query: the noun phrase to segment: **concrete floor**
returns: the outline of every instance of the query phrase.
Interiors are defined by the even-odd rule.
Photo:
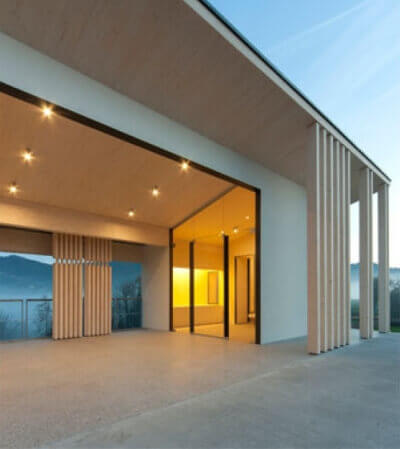
[[[229,341],[235,341],[245,343],[255,343],[255,324],[253,320],[251,322],[244,324],[239,325],[231,323],[229,327]],[[204,335],[222,338],[224,337],[224,327],[222,323],[218,324],[199,325],[195,326],[195,333],[198,335]],[[175,331],[190,334],[190,327],[182,327],[177,329]]]
[[[315,357],[306,355],[304,339],[264,346],[249,345],[212,338],[180,334],[143,331],[133,331],[109,336],[57,342],[46,340],[0,344],[0,447],[22,448],[42,446],[68,448],[99,447],[175,447],[283,447],[336,448],[400,447],[400,335],[391,334]]]

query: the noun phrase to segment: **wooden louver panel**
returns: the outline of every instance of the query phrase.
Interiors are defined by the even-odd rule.
[[[82,260],[83,252],[82,237],[73,235],[61,234],[53,234],[53,254],[55,261],[53,268],[53,339],[60,339],[82,337]]]
[[[85,239],[85,248],[84,252],[85,258],[85,291],[84,314],[84,332],[85,336],[90,336],[105,335],[111,333],[111,302],[112,298],[111,287],[111,267],[109,263],[112,257],[111,250],[112,244],[111,240],[107,240],[89,237]]]

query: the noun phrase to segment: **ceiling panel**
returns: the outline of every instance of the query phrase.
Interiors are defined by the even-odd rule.
[[[255,224],[255,193],[240,187],[236,187],[229,192],[178,227],[174,231],[174,240],[197,240],[213,244],[222,244],[222,234],[228,235],[232,239],[239,238],[249,232],[254,232]]]
[[[212,200],[231,188],[233,184],[190,167],[187,172],[182,171],[179,163],[97,131],[65,118],[55,115],[48,119],[44,118],[41,109],[0,93],[0,196],[9,198],[8,186],[15,180],[19,187],[18,199],[125,219],[130,208],[136,209],[136,221],[171,227]],[[30,164],[25,163],[21,156],[26,147],[33,151],[34,159]],[[151,194],[151,188],[156,185],[160,188],[160,195],[156,200]]]
[[[19,0],[1,0],[0,5],[0,30],[102,83],[166,115],[213,140],[253,159],[298,182],[297,173],[287,169],[284,158],[275,159],[277,155],[293,152],[299,139],[307,137],[307,126],[310,122],[309,116],[266,76],[185,3],[180,0],[82,0],[78,2],[66,0]]]

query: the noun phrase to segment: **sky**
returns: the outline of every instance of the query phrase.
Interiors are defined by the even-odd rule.
[[[390,189],[390,266],[400,266],[400,202],[400,0],[242,0],[210,0],[211,4],[223,15],[260,51],[354,142],[393,180]],[[353,205],[351,216],[351,262],[358,262],[358,205]],[[377,261],[377,225],[376,198],[374,198],[374,261]]]

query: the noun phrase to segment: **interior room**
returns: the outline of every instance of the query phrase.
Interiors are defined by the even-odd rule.
[[[256,248],[255,193],[245,188],[236,186],[175,228],[173,232],[173,324],[175,331],[192,333],[228,338],[248,343],[255,342],[255,322],[256,312],[255,289],[255,260]]]
[[[116,262],[137,263],[141,268],[140,301],[134,306],[121,298],[114,298],[113,313],[119,319],[112,319],[109,328],[140,327],[163,330],[171,330],[170,304],[173,293],[174,327],[179,330],[193,331],[200,334],[254,341],[255,303],[254,261],[255,247],[255,192],[237,186],[234,180],[221,176],[174,155],[148,147],[135,139],[110,133],[57,107],[30,99],[20,99],[6,93],[0,93],[2,150],[0,154],[0,225],[3,229],[0,251],[44,254],[54,257],[53,267],[70,258],[58,250],[70,252],[76,243],[79,256],[73,256],[72,264],[83,263],[84,277],[82,273],[76,278],[77,286],[88,276],[104,276],[91,274],[91,267],[102,263],[106,271],[98,295],[103,295],[103,286],[114,295],[113,275]],[[174,229],[174,284],[171,293],[169,286],[170,229]],[[85,248],[91,243],[106,243],[104,252],[96,250],[100,259],[85,259],[89,253]],[[89,283],[74,309],[83,308],[90,291]],[[188,303],[191,284],[195,293],[195,314]],[[66,335],[85,334],[85,322]],[[190,250],[195,268],[192,285],[190,281]],[[39,231],[40,240],[27,238],[32,231]],[[78,312],[75,319],[81,322],[85,313]],[[59,239],[57,255],[54,248],[55,236]],[[75,286],[75,277],[67,281]],[[223,324],[229,318],[229,327]]]

